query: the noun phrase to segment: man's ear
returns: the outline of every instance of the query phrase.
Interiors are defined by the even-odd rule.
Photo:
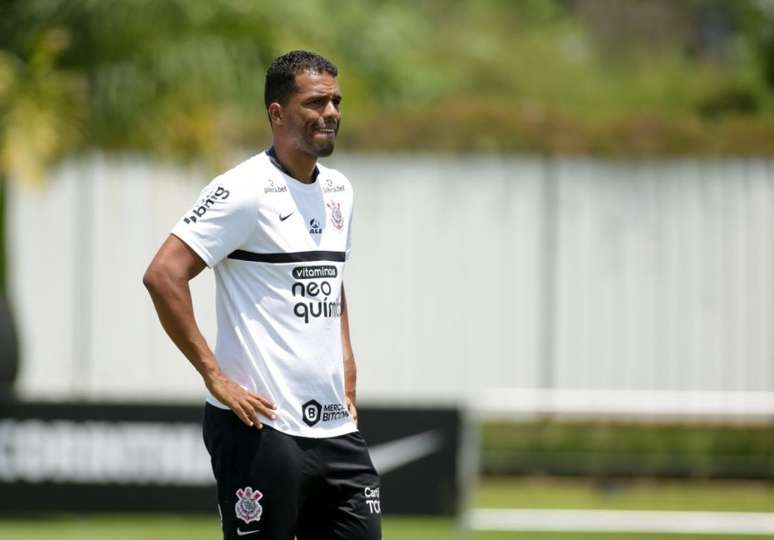
[[[276,125],[280,126],[283,125],[284,116],[284,112],[282,106],[278,102],[274,102],[269,105],[268,112],[269,118],[272,125]]]

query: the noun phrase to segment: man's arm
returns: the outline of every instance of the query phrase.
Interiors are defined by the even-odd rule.
[[[205,262],[187,245],[174,235],[170,235],[160,248],[143,276],[143,282],[149,292],[163,328],[178,348],[201,375],[207,388],[215,398],[228,407],[248,426],[262,427],[256,413],[275,419],[275,405],[269,400],[248,391],[223,374],[217,361],[201,332],[194,318],[189,282],[205,268]]]
[[[348,311],[344,287],[342,283],[341,300],[341,332],[344,370],[346,405],[348,410],[355,423],[357,423],[356,394],[356,389],[357,369],[351,344],[348,317]]]

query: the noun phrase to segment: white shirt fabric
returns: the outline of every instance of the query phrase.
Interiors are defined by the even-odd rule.
[[[261,422],[290,435],[319,438],[337,436],[357,430],[346,409],[340,319],[343,269],[351,248],[350,230],[353,194],[350,181],[337,171],[318,164],[319,173],[313,183],[305,184],[289,176],[266,152],[262,152],[216,178],[203,189],[197,203],[173,228],[172,233],[192,248],[215,273],[218,335],[214,353],[224,373],[246,389],[273,400],[278,406],[276,420],[260,417]],[[227,408],[210,395],[207,402],[222,408]]]

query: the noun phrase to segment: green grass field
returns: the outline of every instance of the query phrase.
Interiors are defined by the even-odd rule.
[[[476,507],[525,508],[565,508],[754,511],[774,511],[774,485],[755,482],[641,482],[599,485],[589,481],[527,480],[502,479],[483,481],[476,491],[473,502]],[[154,516],[104,515],[84,516],[65,515],[28,518],[0,519],[0,539],[5,540],[33,540],[53,538],[60,540],[93,540],[107,538],[114,540],[207,540],[220,538],[217,516]],[[475,540],[502,540],[509,539],[532,540],[702,540],[742,538],[751,539],[774,538],[770,536],[665,535],[641,534],[485,532],[464,533],[453,520],[428,518],[384,518],[384,540],[448,540],[464,538]]]
[[[59,540],[94,540],[108,538],[112,540],[212,540],[220,537],[216,519],[205,517],[154,517],[103,516],[99,517],[63,517],[44,519],[0,521],[0,537],[4,540],[33,540],[55,538]],[[505,532],[489,532],[465,533],[459,530],[451,520],[424,518],[385,518],[383,533],[384,540],[456,540],[463,538],[474,540],[590,540],[594,539],[607,540],[710,540],[718,539],[731,540],[734,536],[696,535],[604,534],[598,533],[577,534]],[[771,538],[764,536],[739,536],[738,538],[756,539]]]
[[[537,479],[491,479],[482,483],[476,491],[472,506],[484,508],[522,508],[646,510],[723,511],[756,512],[774,512],[774,482],[710,481],[693,481],[689,482],[640,480],[631,482],[591,482],[587,480]]]

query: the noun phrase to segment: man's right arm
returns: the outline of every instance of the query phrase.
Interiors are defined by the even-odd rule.
[[[205,263],[192,249],[176,236],[170,235],[161,247],[150,264],[143,277],[143,282],[149,292],[163,328],[178,348],[201,375],[207,388],[214,397],[227,406],[248,426],[262,427],[257,414],[275,419],[275,406],[272,402],[245,389],[224,375],[217,361],[195,321],[189,282],[205,268]]]

